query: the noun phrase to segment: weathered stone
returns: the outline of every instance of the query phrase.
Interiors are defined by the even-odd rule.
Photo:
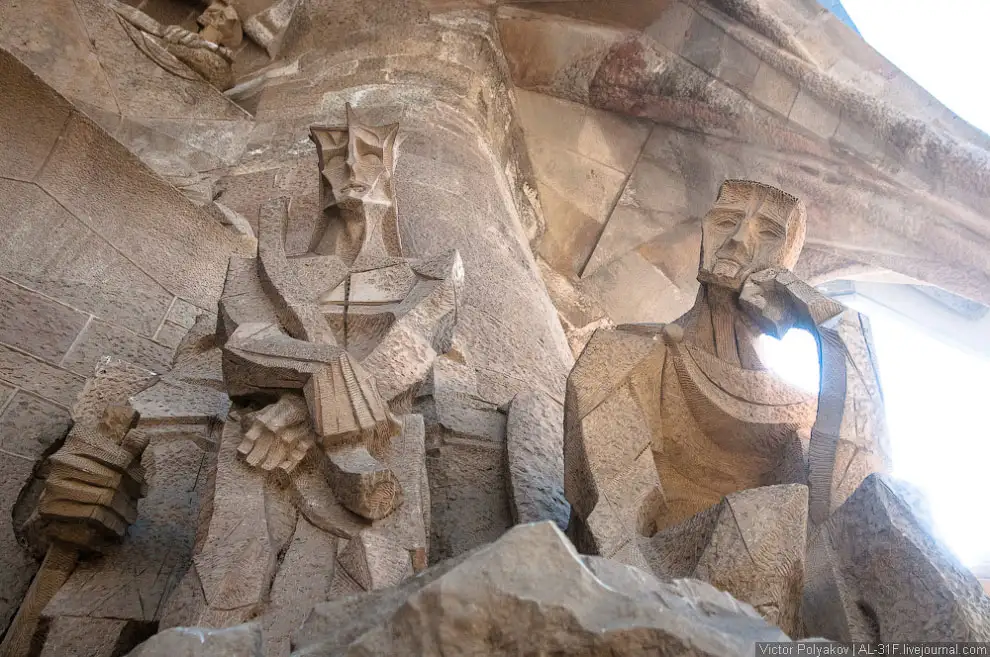
[[[839,641],[925,641],[987,641],[990,637],[990,598],[977,580],[930,531],[925,522],[916,516],[909,502],[897,492],[898,485],[879,474],[871,474],[810,539],[802,614],[807,633]]]
[[[508,475],[514,520],[519,524],[551,519],[563,532],[567,527],[571,508],[564,498],[563,483],[563,405],[543,393],[519,393],[512,400],[507,418],[506,441]]]
[[[161,632],[128,653],[128,657],[176,657],[180,655],[191,657],[264,657],[261,627],[255,622],[218,630],[202,628],[173,628]]]
[[[758,617],[752,608],[703,583],[687,579],[664,584],[627,566],[588,568],[560,531],[550,521],[513,528],[498,541],[433,569],[395,589],[364,598],[318,604],[292,641],[297,655],[368,653],[382,655],[440,655],[452,651],[464,654],[508,655],[536,651],[594,655],[645,654],[660,644],[708,655],[750,655],[756,641],[787,641],[787,636]]]
[[[58,362],[68,351],[76,337],[86,325],[88,317],[84,314],[37,293],[0,278],[0,341],[49,361]]]
[[[0,419],[0,446],[6,453],[19,456],[32,461],[38,458],[48,449],[64,437],[70,425],[70,415],[65,410],[35,396],[22,391],[17,391],[6,405]]]
[[[108,355],[132,362],[158,373],[167,371],[171,363],[172,349],[119,327],[97,319],[93,319],[75,342],[71,350],[64,359],[64,365],[67,369],[85,376],[92,374],[92,370],[102,358]]]
[[[654,574],[662,578],[692,578],[702,580],[742,601],[750,604],[769,622],[778,626],[792,637],[800,636],[802,631],[800,615],[801,593],[804,581],[805,540],[807,525],[807,487],[792,484],[751,489],[729,495],[719,504],[677,525],[637,542]]]
[[[100,619],[66,616],[55,618],[49,622],[41,657],[114,657],[128,651],[154,632],[154,625],[110,618]]]
[[[774,483],[810,484],[809,521],[818,526],[869,472],[886,469],[889,450],[868,325],[859,314],[832,301],[788,271],[796,263],[804,237],[805,209],[798,199],[764,184],[732,180],[724,182],[717,201],[702,220],[702,256],[696,273],[701,286],[693,308],[669,324],[628,324],[594,334],[570,375],[565,409],[565,492],[575,514],[568,531],[582,549],[642,566],[638,538],[681,523],[719,502],[721,496]],[[785,383],[762,365],[754,344],[760,333],[779,337],[793,325],[813,332],[820,346],[822,380],[818,399]],[[788,631],[795,629],[794,578],[788,575],[760,605],[772,608]],[[752,212],[741,208],[751,200],[774,217],[757,232],[747,227]],[[802,551],[792,538],[804,533],[793,525],[793,509],[788,509],[785,525],[789,556]],[[792,600],[780,607],[774,600]]]
[[[72,406],[85,381],[84,377],[61,369],[23,353],[0,345],[0,379],[15,385],[21,389],[65,407]]]
[[[38,563],[32,557],[17,541],[12,524],[9,520],[0,525],[0,589],[3,593],[0,598],[0,631],[5,631],[16,613],[38,567]],[[10,519],[21,490],[31,479],[33,467],[33,460],[0,452],[0,472],[5,473],[0,485],[0,510],[6,519]]]

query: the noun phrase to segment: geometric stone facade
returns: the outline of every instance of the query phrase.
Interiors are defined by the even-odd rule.
[[[935,285],[980,305],[990,289],[990,138],[955,117],[822,6],[806,0],[505,2],[469,0],[218,0],[196,6],[177,0],[44,0],[0,6],[0,503],[0,635],[20,610],[38,618],[31,654],[123,655],[156,631],[139,655],[203,649],[282,656],[347,650],[406,655],[416,644],[506,654],[535,640],[547,651],[638,654],[655,634],[715,654],[748,654],[759,637],[900,638],[911,627],[945,640],[982,636],[986,599],[879,474],[888,467],[882,404],[867,324],[810,287],[831,279],[880,274],[887,281]],[[147,491],[134,505],[118,495],[98,495],[128,522],[120,542],[79,553],[46,604],[28,593],[45,552],[29,519],[75,486],[60,468],[64,456],[93,461],[71,409],[108,355],[156,375],[155,383],[131,397]],[[743,182],[751,181],[784,212],[752,234],[787,244],[744,276],[697,257],[727,219],[712,204],[748,206]],[[778,383],[750,349],[757,334],[777,334],[797,323],[818,336],[825,379],[818,399]],[[897,527],[897,572],[887,572],[881,533]],[[933,581],[937,610],[911,582]],[[892,591],[917,600],[910,611],[890,602]],[[409,612],[440,604],[450,618]],[[485,633],[467,631],[461,621],[483,619]],[[923,618],[945,620],[944,635],[916,619]]]

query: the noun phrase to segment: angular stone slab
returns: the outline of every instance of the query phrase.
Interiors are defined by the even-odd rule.
[[[640,541],[640,549],[657,577],[690,577],[704,581],[752,605],[766,620],[779,626],[791,636],[799,636],[801,593],[804,574],[805,542],[807,527],[808,489],[805,485],[789,484],[745,490],[726,496],[721,503],[678,524]]]
[[[673,654],[682,652],[701,655],[753,655],[755,641],[788,641],[784,633],[762,621],[751,607],[703,583],[687,579],[664,583],[636,569],[612,562],[591,570],[551,521],[514,527],[498,541],[431,569],[393,589],[318,605],[294,637],[293,646],[296,655],[362,654],[439,656],[448,654],[485,655],[551,654],[620,655],[649,654],[662,644]]]
[[[564,472],[563,449],[563,406],[544,392],[534,391],[519,393],[512,400],[508,414],[506,435],[507,462],[513,515],[517,524],[551,519],[563,532],[567,527],[571,508],[564,497],[563,484]]]
[[[897,483],[882,474],[871,474],[818,531],[810,541],[802,612],[807,634],[842,641],[990,641],[990,599],[974,576],[926,529],[927,521],[916,515],[910,502],[899,493]]]

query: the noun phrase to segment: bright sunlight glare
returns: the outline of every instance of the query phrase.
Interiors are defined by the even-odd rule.
[[[990,527],[985,523],[973,522],[973,510],[985,496],[985,469],[990,460],[990,443],[987,439],[983,414],[985,399],[985,382],[990,380],[990,361],[955,349],[912,327],[892,314],[871,307],[869,317],[872,329],[885,405],[895,477],[911,482],[926,494],[937,532],[963,563],[971,567],[990,560]],[[791,330],[779,341],[765,335],[758,346],[768,366],[792,384],[811,391],[818,390],[817,348],[813,337],[807,331]]]

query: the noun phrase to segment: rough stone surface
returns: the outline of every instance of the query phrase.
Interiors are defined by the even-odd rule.
[[[868,477],[809,541],[807,575],[802,612],[807,633],[839,641],[901,641],[987,641],[990,636],[990,598],[973,574],[968,571],[916,516],[909,501],[898,492],[898,486],[879,473]]]
[[[662,578],[688,577],[704,581],[751,605],[769,622],[779,627],[792,637],[802,636],[800,613],[805,564],[805,540],[807,528],[807,487],[790,484],[752,489],[729,495],[719,504],[673,527],[668,528],[638,543],[653,573]]]
[[[222,627],[254,618],[262,629],[212,635],[229,649],[285,656],[308,608],[327,599],[324,638],[341,651],[418,652],[424,626],[485,652],[523,650],[543,626],[549,652],[651,652],[662,619],[668,647],[752,654],[751,615],[697,584],[661,584],[645,573],[703,579],[727,589],[793,634],[805,521],[817,553],[830,517],[871,471],[885,469],[882,407],[867,323],[857,313],[836,310],[810,286],[838,277],[867,275],[935,285],[970,299],[964,334],[979,341],[990,282],[990,138],[959,119],[812,0],[706,0],[515,2],[499,0],[217,0],[204,12],[178,0],[141,0],[139,8],[103,0],[37,0],[0,5],[0,486],[0,510],[21,526],[48,474],[34,463],[64,435],[75,396],[104,356],[126,357],[163,376],[135,399],[149,489],[123,544],[48,571],[69,578],[43,614],[50,631],[44,654],[125,652],[149,630],[189,624]],[[724,179],[758,180],[807,201],[807,247],[799,259],[778,259],[798,276],[760,276],[730,300],[710,287],[744,258],[732,253],[700,288],[698,250],[720,241],[711,202]],[[756,335],[787,329],[780,294],[821,341],[824,377],[818,400],[775,383],[751,348]],[[835,565],[803,592],[825,605],[823,634],[881,633],[879,616],[917,619]],[[890,577],[915,607],[943,620],[974,600],[938,547],[920,555],[904,548],[903,564],[928,563],[952,583],[922,587]],[[7,623],[34,572],[9,523],[0,530],[0,622]],[[554,541],[512,538],[507,554],[490,546],[515,523],[549,518],[591,556],[581,562]],[[854,563],[878,574],[876,540],[867,536],[870,556],[834,542],[832,564]],[[919,545],[932,527],[914,503],[899,519]],[[170,633],[204,650],[202,632]],[[780,231],[740,221],[751,237]],[[947,627],[978,627],[961,611]],[[486,625],[458,623],[479,608]]]
[[[256,622],[218,630],[199,628],[173,628],[161,632],[128,653],[128,657],[264,657],[261,628]]]
[[[567,527],[571,508],[564,498],[563,483],[563,406],[544,393],[519,393],[512,400],[507,418],[506,441],[508,475],[514,520],[519,524],[551,519],[563,532]]]
[[[511,528],[501,539],[451,562],[441,564],[394,590],[317,605],[293,639],[294,655],[338,654],[421,655],[465,654],[508,655],[531,652],[596,655],[637,655],[659,650],[692,650],[705,655],[744,655],[752,653],[754,641],[787,641],[787,636],[758,617],[751,607],[701,582],[686,579],[665,583],[626,565],[593,562],[586,565],[553,522],[545,522]]]

